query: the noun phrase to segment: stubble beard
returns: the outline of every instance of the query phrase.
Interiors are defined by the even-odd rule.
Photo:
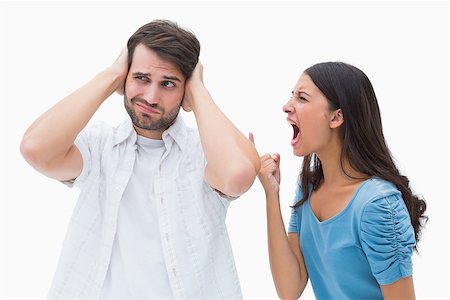
[[[151,116],[146,114],[142,114],[140,118],[135,111],[131,106],[131,102],[136,101],[144,102],[144,100],[136,98],[132,98],[130,102],[124,92],[124,104],[125,108],[131,119],[133,124],[137,127],[144,130],[164,130],[171,126],[175,121],[179,113],[181,105],[176,107],[167,113],[157,105],[152,105],[153,108],[159,110],[163,116],[158,120],[152,120]]]

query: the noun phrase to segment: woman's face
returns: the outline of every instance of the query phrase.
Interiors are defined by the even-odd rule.
[[[283,106],[283,110],[287,113],[287,120],[292,125],[294,132],[291,142],[295,156],[304,156],[313,153],[319,153],[331,143],[332,139],[333,118],[337,111],[330,111],[328,101],[324,94],[320,91],[307,74],[303,73],[300,77],[293,90],[291,99]]]

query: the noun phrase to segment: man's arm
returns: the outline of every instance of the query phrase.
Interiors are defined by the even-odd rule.
[[[251,187],[258,172],[260,167],[260,161],[259,156],[254,146],[231,122],[216,105],[204,85],[202,77],[203,67],[199,61],[193,73],[186,84],[185,95],[183,102],[183,108],[187,111],[191,110],[194,112],[198,128],[203,149],[205,153],[207,164],[205,171],[205,176],[208,183],[214,188],[226,195],[234,197],[240,196]]]
[[[125,47],[114,64],[100,73],[86,84],[60,101],[32,123],[25,133],[20,146],[20,150],[26,161],[38,171],[49,177],[59,180],[68,180],[76,178],[81,172],[83,165],[81,154],[74,143],[77,136],[85,126],[102,103],[115,91],[122,92],[124,81],[127,74],[127,51]]]

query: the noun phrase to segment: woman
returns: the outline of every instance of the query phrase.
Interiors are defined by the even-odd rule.
[[[291,99],[283,107],[294,132],[291,144],[295,155],[304,157],[287,236],[284,227],[279,204],[280,156],[266,154],[261,157],[261,169],[258,177],[265,190],[267,207],[269,256],[273,279],[279,296],[283,299],[297,299],[302,293],[310,276],[316,299],[387,299],[392,298],[415,299],[411,257],[419,238],[421,229],[426,220],[426,202],[412,193],[407,177],[401,175],[394,163],[383,135],[380,113],[373,87],[365,74],[356,67],[340,62],[318,63],[304,71],[294,88]]]

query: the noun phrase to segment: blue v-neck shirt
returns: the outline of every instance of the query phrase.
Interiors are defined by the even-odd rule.
[[[412,275],[412,263],[411,259],[415,242],[414,232],[407,209],[400,192],[392,183],[376,178],[372,178],[365,181],[358,187],[349,203],[342,211],[332,218],[320,222],[311,209],[309,198],[301,207],[292,210],[289,226],[289,232],[298,234],[300,246],[315,295],[317,299],[382,299],[380,285],[390,284],[401,278]],[[301,189],[298,187],[294,203],[301,199]]]

